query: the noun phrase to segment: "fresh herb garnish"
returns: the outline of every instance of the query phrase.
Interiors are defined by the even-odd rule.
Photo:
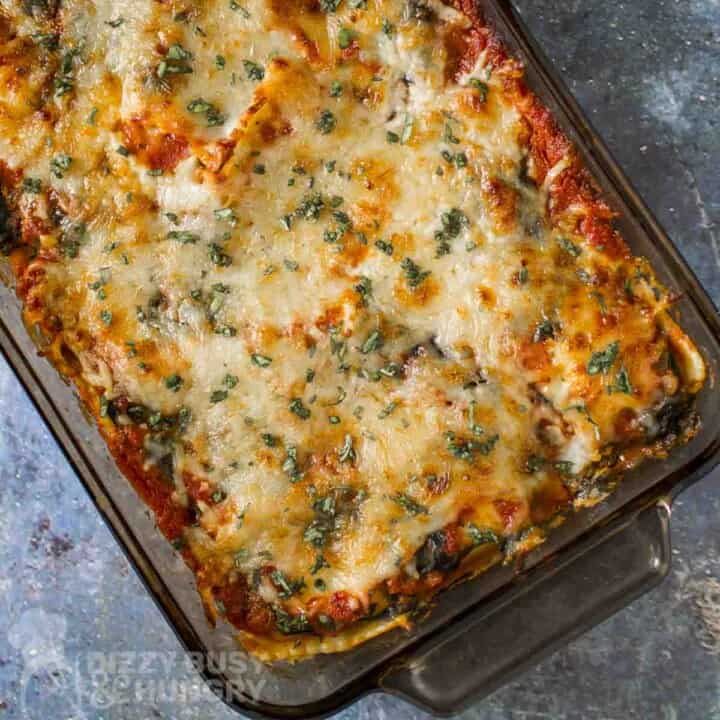
[[[632,394],[633,389],[627,369],[623,365],[617,374],[613,385],[609,386],[608,391],[612,393],[613,392],[628,394]]]
[[[300,398],[292,398],[289,404],[288,409],[294,414],[300,418],[304,420],[308,419],[310,417],[311,413],[310,409],[308,409]]]
[[[221,221],[228,222],[232,226],[237,225],[237,217],[233,209],[229,207],[224,208],[220,208],[213,211],[216,220]]]
[[[398,493],[390,498],[390,499],[404,509],[407,514],[412,516],[423,515],[429,515],[429,509],[404,493]]]
[[[328,13],[335,13],[340,5],[342,0],[320,0],[319,2],[320,8],[323,12]]]
[[[50,167],[51,172],[56,178],[61,179],[63,178],[64,174],[70,167],[73,161],[72,157],[66,154],[59,154],[54,157],[51,162]]]
[[[357,33],[353,29],[346,27],[342,27],[338,34],[338,44],[341,49],[345,49],[349,48],[357,37]]]
[[[381,410],[381,411],[378,415],[378,419],[384,419],[393,413],[398,406],[396,402],[391,402]]]
[[[475,547],[486,544],[499,544],[500,540],[496,533],[489,529],[480,529],[474,523],[470,523],[466,526],[466,530],[472,542]]]
[[[228,395],[228,391],[223,389],[219,389],[221,390],[216,390],[211,393],[210,398],[210,403],[215,404],[222,402],[227,399]]]
[[[499,434],[494,434],[481,441],[473,439],[466,440],[461,438],[458,438],[454,432],[446,432],[447,448],[456,458],[471,462],[473,461],[475,452],[477,452],[484,456],[490,455],[499,440]]]
[[[329,134],[336,128],[337,120],[334,114],[329,109],[324,109],[315,121],[315,128],[322,134]]]
[[[42,189],[42,181],[38,178],[25,177],[23,180],[22,187],[23,191],[30,194],[39,194]]]
[[[188,74],[193,72],[190,62],[193,57],[191,52],[186,49],[179,42],[170,46],[166,54],[156,68],[156,75],[162,81],[167,75]]]
[[[612,367],[616,360],[619,353],[619,341],[614,341],[603,350],[593,353],[587,365],[587,371],[589,375],[606,374]]]
[[[538,343],[548,339],[554,339],[555,335],[555,328],[553,322],[547,318],[544,319],[537,325],[533,334],[533,342]]]
[[[289,579],[281,570],[277,569],[271,572],[270,577],[273,583],[279,590],[279,596],[284,599],[288,599],[302,590],[306,585],[303,578],[295,579]]]
[[[286,635],[298,634],[308,632],[312,630],[310,623],[306,615],[302,614],[296,615],[291,614],[279,606],[273,606],[273,610],[275,617],[275,623],[279,632]]]
[[[265,74],[265,70],[262,65],[259,64],[250,60],[244,60],[243,65],[248,79],[255,81],[263,81]]]
[[[207,126],[212,127],[221,125],[225,123],[226,118],[215,105],[201,98],[195,98],[188,103],[187,110],[194,114],[204,114],[206,119]]]
[[[379,330],[375,330],[370,333],[361,347],[361,352],[364,354],[369,354],[379,349],[382,345],[384,340],[383,336]]]
[[[381,239],[378,239],[374,244],[380,251],[389,256],[393,256],[394,248],[392,244]]]
[[[489,90],[489,86],[483,81],[478,78],[471,78],[469,81],[469,85],[476,90],[479,98],[482,103],[486,102],[488,96]]]
[[[164,383],[165,381],[165,387],[173,392],[178,392],[184,384],[184,380],[180,375],[176,374],[171,375],[166,377]]]
[[[463,230],[470,226],[469,220],[465,214],[458,208],[454,208],[441,214],[441,229],[436,231],[434,237],[438,245],[435,256],[439,257],[451,253],[451,241],[459,237]]]
[[[259,367],[264,368],[268,367],[272,362],[272,358],[259,354],[252,354],[251,357],[252,362]]]
[[[195,244],[201,239],[198,235],[189,231],[184,231],[169,231],[166,236],[168,240],[173,240],[185,244]]]
[[[224,252],[222,247],[216,243],[211,243],[208,247],[208,252],[210,260],[217,266],[222,267],[226,267],[232,264],[232,258]]]
[[[404,273],[407,283],[410,288],[415,289],[421,285],[430,275],[432,271],[424,271],[410,258],[406,256],[401,263],[401,267]]]
[[[252,16],[249,11],[235,0],[230,0],[229,5],[230,9],[234,11],[239,13],[243,18],[248,19]]]
[[[562,249],[573,257],[576,258],[580,256],[583,250],[570,240],[564,237],[560,237],[557,241]]]
[[[286,456],[283,462],[282,469],[289,477],[291,482],[295,483],[302,479],[303,474],[299,469],[297,455],[297,448],[294,446],[290,446],[286,448]]]

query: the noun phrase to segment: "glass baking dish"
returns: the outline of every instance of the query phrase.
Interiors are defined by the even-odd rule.
[[[696,342],[708,365],[710,379],[696,401],[702,424],[697,436],[666,458],[648,461],[628,474],[615,493],[600,505],[573,516],[544,543],[515,566],[499,566],[438,596],[433,611],[411,631],[396,630],[340,655],[320,656],[296,665],[265,666],[241,652],[230,625],[209,626],[188,568],[155,526],[152,515],[116,467],[95,427],[84,415],[73,391],[38,353],[20,319],[20,309],[9,279],[0,288],[0,348],[31,396],[103,516],[184,646],[196,655],[201,672],[228,704],[247,715],[308,718],[328,714],[376,689],[396,693],[436,714],[450,714],[499,687],[531,664],[627,604],[662,579],[668,570],[670,505],[676,494],[709,471],[720,460],[720,321],[715,308],[684,261],[630,185],[508,2],[504,0],[477,0],[511,52],[526,62],[528,84],[541,98],[576,145],[609,202],[619,214],[618,226],[633,251],[648,258],[662,281],[681,295],[676,309],[681,325]]]

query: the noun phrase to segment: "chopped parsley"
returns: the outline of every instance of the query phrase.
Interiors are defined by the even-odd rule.
[[[212,263],[219,267],[226,267],[232,264],[232,258],[224,252],[222,247],[216,243],[211,243],[208,247],[208,251],[209,257]]]
[[[380,239],[375,242],[375,245],[380,251],[389,256],[393,256],[394,248],[392,244],[381,239]]]
[[[560,237],[557,241],[562,249],[573,257],[576,258],[580,256],[582,252],[581,248],[574,243],[570,240],[564,237]]]
[[[397,407],[397,402],[391,402],[384,408],[381,411],[378,415],[378,419],[385,419],[394,412]]]
[[[363,305],[367,305],[368,300],[372,297],[372,283],[371,279],[363,275],[360,280],[354,287],[355,291],[362,297]]]
[[[555,335],[555,328],[553,322],[548,319],[543,319],[536,327],[533,336],[533,342],[538,343],[548,339],[554,339]]]
[[[322,11],[326,13],[335,13],[340,5],[342,0],[320,0],[319,4]]]
[[[281,469],[289,476],[291,482],[295,483],[302,479],[303,474],[299,469],[297,457],[297,448],[294,446],[290,446],[286,448],[286,455]]]
[[[294,212],[294,216],[303,219],[313,222],[318,220],[325,205],[324,199],[320,193],[315,192],[305,196]]]
[[[229,389],[232,389],[238,385],[239,379],[237,376],[230,374],[226,374],[223,380],[223,384]]]
[[[310,409],[308,409],[300,398],[292,398],[289,404],[288,409],[294,414],[300,418],[304,420],[308,419],[310,417],[311,413]]]
[[[361,347],[361,352],[364,354],[369,354],[379,349],[383,343],[383,337],[380,331],[375,330],[370,333]]]
[[[306,615],[302,614],[296,615],[291,614],[279,606],[273,606],[273,610],[275,617],[275,623],[277,628],[280,633],[287,635],[309,632],[312,628]]]
[[[619,353],[619,341],[614,341],[603,350],[593,353],[587,365],[587,371],[589,375],[606,374],[612,367],[616,360]]]
[[[459,237],[463,230],[469,227],[469,221],[466,215],[459,208],[453,208],[441,214],[441,229],[436,231],[434,237],[438,245],[436,252],[436,258],[450,253],[452,249],[451,245],[451,241]]]
[[[395,28],[393,24],[385,17],[382,22],[381,28],[384,35],[388,37],[392,36],[395,32]]]
[[[557,461],[552,464],[554,468],[562,477],[572,477],[574,473],[573,470],[573,463],[569,461]]]
[[[170,46],[166,54],[156,68],[156,75],[162,81],[167,75],[188,74],[193,72],[190,62],[193,58],[192,53],[185,48],[180,43],[176,43]]]
[[[259,367],[265,368],[269,366],[272,362],[272,358],[259,354],[251,354],[251,362]]]
[[[410,288],[415,289],[421,285],[430,275],[432,271],[424,271],[410,258],[406,256],[401,263],[401,267],[404,273],[407,283]]]
[[[408,115],[406,116],[400,136],[400,141],[403,145],[407,143],[410,139],[413,133],[414,121],[412,117]]]
[[[237,223],[237,217],[233,209],[229,207],[224,208],[214,209],[214,217],[219,221],[224,221],[228,223],[233,226]]]
[[[490,454],[499,440],[499,434],[494,434],[481,441],[473,439],[467,440],[458,438],[454,432],[446,432],[447,445],[447,449],[455,457],[471,463],[474,459],[474,454],[477,452],[483,456],[486,456]]]
[[[474,523],[469,523],[466,528],[467,533],[475,547],[485,544],[499,544],[500,540],[496,533],[489,529],[480,529]]]
[[[207,127],[213,127],[223,125],[227,119],[215,105],[201,98],[196,98],[188,102],[187,109],[190,113],[197,114],[204,114],[206,119]]]
[[[74,87],[74,83],[73,74],[75,59],[79,58],[81,51],[79,47],[68,49],[62,57],[58,74],[54,77],[54,84],[55,96],[59,98],[73,91]]]
[[[279,596],[284,599],[287,599],[298,593],[306,586],[303,578],[295,580],[289,578],[280,570],[276,569],[271,573],[270,577],[273,583],[279,590]]]
[[[255,81],[263,81],[265,74],[265,70],[262,65],[259,64],[250,60],[244,60],[243,65],[248,79]]]
[[[336,128],[337,120],[334,114],[329,109],[324,109],[315,121],[315,128],[323,135],[330,134]]]
[[[103,323],[107,326],[111,325],[113,319],[113,315],[111,311],[107,310],[102,310],[100,314],[100,318]]]
[[[173,240],[185,244],[195,244],[201,239],[198,235],[189,231],[184,231],[169,231],[166,236],[168,240]]]
[[[538,455],[532,454],[527,458],[525,466],[527,472],[532,473],[537,472],[543,468],[546,462],[544,457]]]
[[[341,49],[345,49],[349,48],[357,37],[357,33],[353,29],[346,27],[342,27],[338,34],[338,44]]]
[[[22,187],[23,191],[30,194],[39,194],[42,189],[42,181],[38,178],[25,177],[23,180]]]
[[[273,435],[269,433],[264,433],[261,437],[263,441],[266,446],[271,448],[277,446],[277,438]]]
[[[171,375],[166,377],[164,383],[165,381],[165,387],[173,392],[178,392],[184,384],[184,380],[180,375],[176,374]]]
[[[343,87],[340,81],[334,80],[330,86],[329,95],[332,97],[336,98],[341,96],[343,91]],[[327,164],[326,167],[327,170]],[[331,172],[331,170],[328,171]]]
[[[229,5],[230,9],[234,11],[239,13],[243,18],[248,19],[252,16],[247,9],[241,5],[235,0],[230,0]]]
[[[472,78],[468,81],[470,86],[477,91],[478,96],[481,102],[486,102],[489,92],[489,86],[483,81],[478,78]]]
[[[611,393],[615,392],[617,393],[632,394],[633,389],[627,369],[623,365],[616,376],[614,384],[608,387],[608,391]]]
[[[429,515],[429,511],[427,507],[419,503],[405,493],[399,493],[389,498],[394,502],[398,504],[409,516],[425,515]]]
[[[66,154],[58,154],[52,160],[50,166],[51,173],[58,179],[62,179],[65,171],[69,169],[73,161],[72,157]]]

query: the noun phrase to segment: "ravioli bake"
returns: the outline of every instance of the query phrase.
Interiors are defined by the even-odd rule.
[[[473,0],[113,0],[0,0],[0,234],[28,325],[44,355],[75,385],[123,472],[156,514],[158,525],[192,566],[209,618],[234,624],[244,646],[264,660],[295,659],[345,649],[411,620],[441,587],[533,548],[573,508],[597,502],[611,489],[619,471],[664,452],[693,432],[692,399],[706,380],[703,358],[668,313],[675,298],[657,282],[646,260],[633,256],[571,144],[524,81],[522,65],[508,54]]]

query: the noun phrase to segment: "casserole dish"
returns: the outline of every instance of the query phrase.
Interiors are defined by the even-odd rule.
[[[339,660],[319,658],[311,663],[311,667],[289,668],[286,672],[278,671],[265,678],[262,701],[276,706],[304,704],[303,715],[316,708],[312,703],[327,699],[316,695],[346,687],[352,679],[367,678],[371,668],[375,671],[397,650],[399,637],[389,638]],[[697,460],[712,444],[712,439],[708,434],[715,423],[711,415],[712,400],[703,395],[699,401],[698,410],[704,421],[704,429],[689,447],[692,452],[685,448],[665,466],[656,463],[631,475],[632,481],[618,496],[599,509],[585,515],[582,522],[570,523],[557,538],[558,548],[607,517],[614,509],[631,507],[627,503],[639,496],[662,477],[678,477],[670,473],[679,469],[683,461]],[[133,534],[141,540],[153,565],[160,567],[173,602],[178,603],[185,617],[197,615],[190,599],[181,597],[181,571],[176,578],[171,576],[167,557],[153,547],[153,540],[132,511],[132,501],[122,497],[124,483],[111,481],[113,470],[102,452],[87,446],[76,450],[84,455],[76,461],[90,462],[94,469],[110,482],[103,492],[119,507]],[[682,269],[673,266],[674,259],[670,251],[665,258],[651,222],[636,211],[639,221],[634,221],[632,213],[633,198],[624,201],[613,192],[614,183],[610,168],[605,190],[623,217],[622,229],[636,251],[650,257],[668,284],[677,288],[682,284],[690,299],[691,290],[684,287]],[[429,622],[422,624],[400,644],[404,647],[410,642],[425,640],[429,632],[447,619],[449,611],[456,615],[469,608],[488,593],[504,584],[512,575],[511,568],[506,568],[458,593],[454,591],[441,598],[438,609]],[[573,116],[573,107],[563,108],[561,99],[546,80],[541,69],[534,72],[530,68],[531,82],[536,81],[538,92],[562,120],[564,108],[571,124],[579,128],[575,141],[588,141],[583,124]],[[710,315],[699,304],[701,298],[694,304],[688,299],[688,308],[680,307],[683,323],[689,328],[707,356],[716,355],[711,330],[698,324],[702,315]],[[227,638],[221,630],[211,632],[195,623],[195,631],[209,651],[221,649]],[[589,143],[585,160],[593,167],[594,173],[602,182],[605,159],[600,148]],[[656,572],[663,567],[661,543],[652,556],[651,571]],[[309,688],[305,680],[308,671],[316,674],[323,680]],[[548,553],[543,549],[542,553],[529,557],[527,564],[530,568]],[[63,408],[74,429],[83,426],[72,417],[72,409]],[[395,673],[386,676],[384,687],[393,687],[393,677],[403,677]],[[48,402],[57,406],[62,394],[50,395]],[[416,655],[432,666],[431,659],[437,655]],[[452,649],[450,640],[445,639],[437,647]],[[464,632],[474,625],[469,616],[463,627]],[[713,369],[714,361],[708,356],[708,365]],[[506,43],[513,47],[512,37],[507,37]],[[692,316],[693,306],[698,318],[696,323]],[[258,668],[258,680],[266,670]],[[412,676],[417,680],[418,672],[416,666]],[[231,678],[237,687],[240,678]],[[496,629],[500,625],[495,619],[492,624]],[[71,443],[80,446],[76,437]],[[593,592],[593,603],[599,599]],[[512,25],[506,31],[512,35]],[[632,577],[632,572],[621,577]],[[570,125],[565,129],[572,134]],[[246,685],[245,694],[251,692]]]

